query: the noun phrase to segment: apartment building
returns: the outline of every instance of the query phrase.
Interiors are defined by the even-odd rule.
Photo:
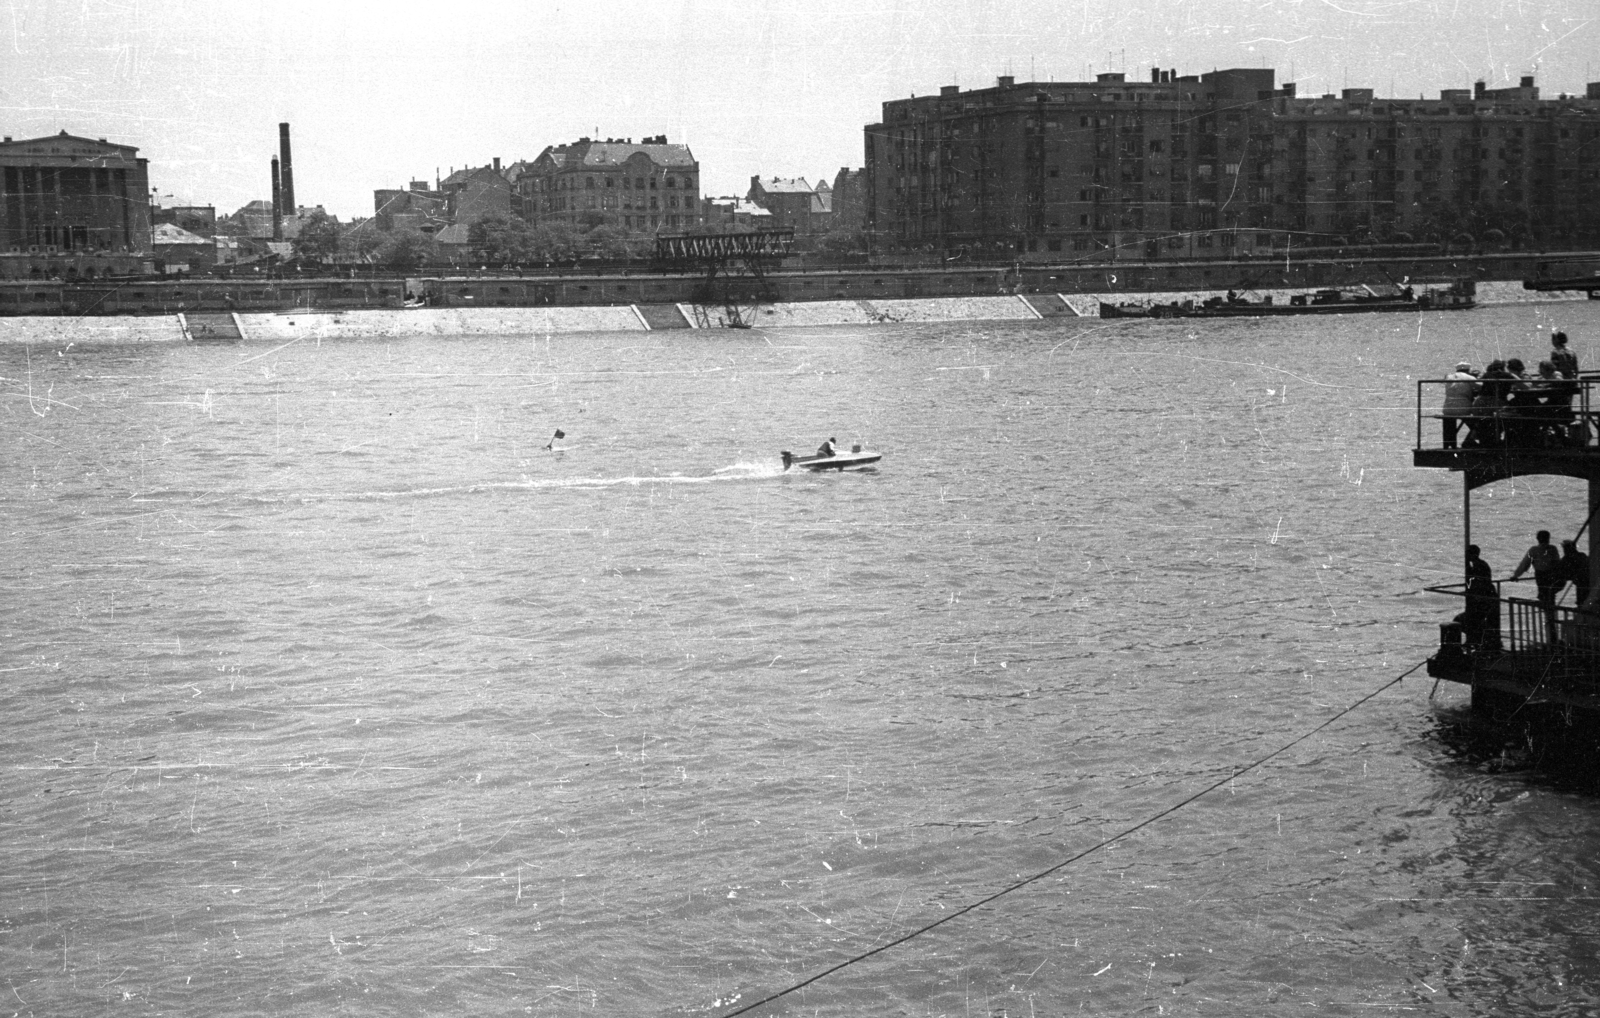
[[[699,166],[687,145],[668,143],[664,134],[635,142],[631,139],[594,140],[586,137],[570,144],[548,147],[521,171],[516,183],[524,216],[532,224],[560,222],[582,229],[607,222],[634,234],[691,228],[700,224]]]
[[[1002,76],[993,88],[964,91],[948,85],[937,95],[885,102],[882,121],[865,128],[864,227],[876,251],[963,253],[1020,260],[1081,259],[1227,258],[1298,248],[1413,241],[1537,244],[1600,243],[1600,85],[1589,85],[1585,95],[1541,100],[1531,77],[1505,89],[1444,90],[1436,100],[1377,99],[1371,89],[1347,89],[1337,96],[1298,97],[1293,83],[1277,86],[1272,69],[1232,69],[1187,76],[1156,68],[1146,82],[1107,72],[1092,82],[1017,82]]]

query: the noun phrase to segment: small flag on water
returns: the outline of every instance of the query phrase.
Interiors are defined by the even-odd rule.
[[[548,450],[552,450],[554,441],[565,437],[565,432],[560,429],[556,429],[553,438],[547,443],[546,448]]]

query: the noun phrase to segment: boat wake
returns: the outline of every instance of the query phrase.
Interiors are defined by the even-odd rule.
[[[785,472],[781,462],[774,460],[762,460],[758,461],[741,461],[726,467],[719,468],[713,473],[718,479],[762,478],[780,476]]]
[[[703,475],[634,475],[611,477],[524,478],[512,480],[398,489],[325,492],[271,492],[231,493],[220,491],[199,493],[183,491],[158,490],[137,493],[129,500],[136,503],[213,502],[235,497],[252,504],[305,504],[322,502],[385,501],[434,498],[485,493],[571,489],[597,489],[667,485],[699,485],[764,479],[785,476],[782,464],[776,461],[741,461]]]

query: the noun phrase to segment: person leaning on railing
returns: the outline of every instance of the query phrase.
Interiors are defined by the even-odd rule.
[[[1474,652],[1497,652],[1501,649],[1500,630],[1500,600],[1492,578],[1490,567],[1480,558],[1480,548],[1476,545],[1469,545],[1467,550],[1466,571],[1466,609],[1454,618],[1462,627],[1462,633],[1466,646]]]
[[[1457,449],[1457,436],[1462,423],[1467,424],[1467,438],[1470,445],[1473,432],[1474,399],[1480,388],[1478,377],[1468,362],[1459,362],[1452,373],[1446,376],[1442,411],[1443,447],[1447,449]]]
[[[1587,607],[1591,589],[1591,577],[1589,557],[1584,553],[1579,551],[1575,540],[1565,538],[1562,542],[1562,556],[1560,565],[1563,581],[1573,583],[1575,596],[1574,607]]]
[[[1502,416],[1504,440],[1508,446],[1525,447],[1537,444],[1543,410],[1543,390],[1529,378],[1520,359],[1512,358],[1506,361],[1506,370],[1510,375]]]
[[[1562,447],[1570,444],[1574,415],[1571,404],[1578,391],[1578,383],[1561,376],[1552,361],[1540,361],[1538,377],[1530,382],[1530,393],[1538,398],[1538,406],[1535,411],[1539,423],[1538,444],[1548,447]]]
[[[1501,416],[1510,392],[1510,386],[1516,382],[1516,377],[1508,370],[1504,361],[1496,359],[1490,362],[1479,379],[1480,384],[1472,405],[1472,429],[1466,440],[1467,446],[1497,446],[1503,441],[1504,435]]]
[[[1536,544],[1529,549],[1511,576],[1512,581],[1518,580],[1531,566],[1534,572],[1538,601],[1546,616],[1551,639],[1555,638],[1555,616],[1556,596],[1566,581],[1558,551],[1550,545],[1550,532],[1541,529],[1536,535]]]

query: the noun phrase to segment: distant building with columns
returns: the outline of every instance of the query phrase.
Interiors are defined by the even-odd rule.
[[[147,160],[136,156],[136,147],[62,133],[34,139],[0,141],[0,277],[81,276],[136,271],[151,249],[151,222]]]

